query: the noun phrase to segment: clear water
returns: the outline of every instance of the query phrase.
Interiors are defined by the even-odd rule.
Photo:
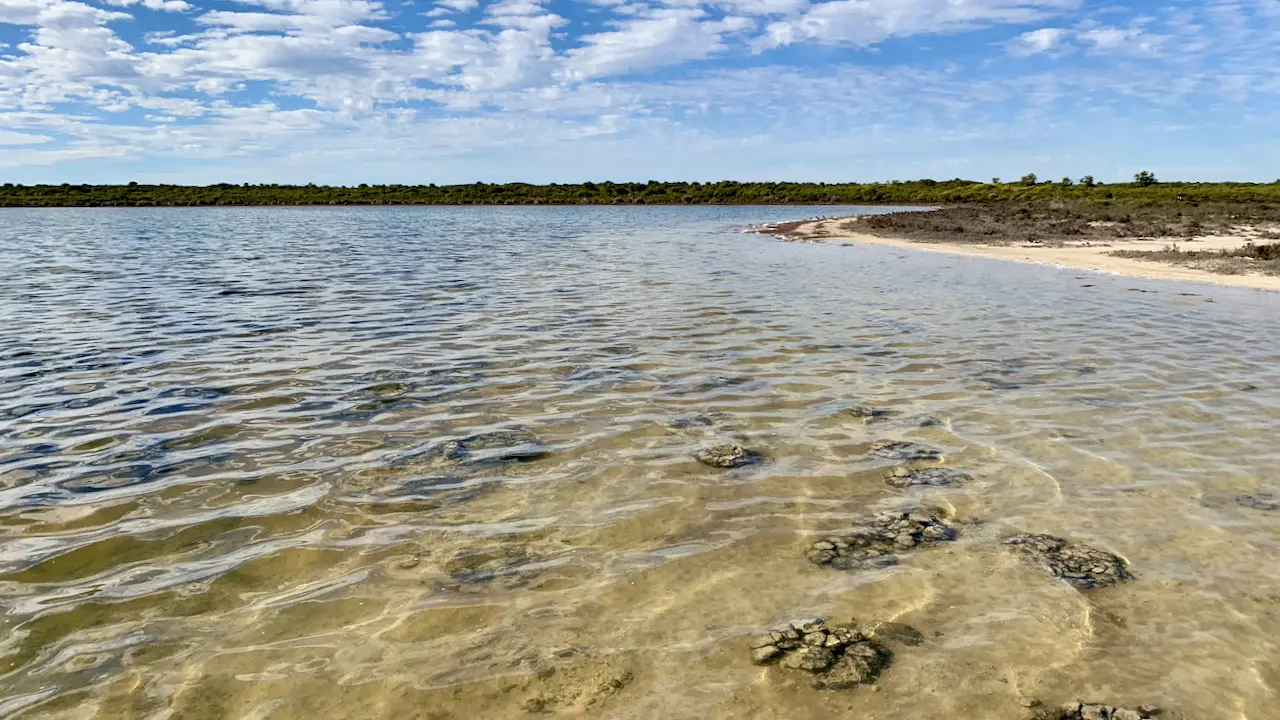
[[[0,226],[0,715],[29,717],[516,718],[536,713],[626,718],[1021,718],[1026,698],[1160,704],[1194,718],[1280,718],[1280,512],[1239,504],[1238,495],[1267,496],[1280,486],[1280,296],[881,248],[791,244],[740,232],[745,224],[853,211],[846,208],[375,208],[4,211]],[[875,687],[819,693],[789,670],[751,666],[747,638],[786,620],[813,615],[911,624],[925,642],[900,648]],[[806,562],[806,545],[873,512],[923,501],[955,514],[961,538],[874,572],[841,572]],[[1083,593],[1013,556],[999,539],[1018,530],[1056,534],[1124,556],[1135,580]],[[891,488],[868,445],[884,438],[931,443],[975,481],[929,490]],[[692,451],[730,437],[769,458],[757,467],[718,471],[693,461]],[[450,461],[446,441],[504,429],[467,464]],[[893,413],[870,423],[841,412],[863,402]]]

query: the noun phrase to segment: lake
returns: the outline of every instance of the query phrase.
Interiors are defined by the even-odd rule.
[[[882,247],[796,244],[742,232],[749,224],[883,209],[821,207],[272,208],[2,211],[0,221],[0,716],[55,718],[527,718],[542,714],[618,718],[1016,718],[1072,700],[1166,707],[1170,718],[1275,718],[1280,685],[1280,294],[1136,279]],[[854,626],[883,654],[863,685],[817,690],[791,645],[755,666],[760,634],[812,617]]]

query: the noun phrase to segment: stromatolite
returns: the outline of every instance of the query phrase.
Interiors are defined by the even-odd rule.
[[[879,514],[863,525],[854,527],[849,533],[825,538],[814,543],[806,554],[812,563],[846,570],[884,567],[898,563],[896,553],[921,546],[954,539],[957,533],[946,521],[946,513],[935,508],[918,508],[913,510]]]
[[[1073,702],[1058,708],[1043,709],[1035,713],[1033,720],[1145,720],[1156,717],[1160,714],[1160,710],[1154,706],[1144,705],[1136,709],[1116,707],[1100,703]]]
[[[697,450],[694,454],[694,458],[704,464],[715,468],[730,469],[759,463],[763,460],[763,456],[736,443],[723,443]]]
[[[1124,560],[1116,555],[1082,544],[1074,543],[1062,538],[1044,534],[1021,533],[1003,541],[1037,564],[1045,568],[1055,576],[1082,590],[1106,586],[1129,580],[1131,576]]]
[[[551,453],[551,448],[545,444],[530,430],[519,426],[440,441],[426,448],[395,457],[378,466],[358,469],[342,479],[342,490],[382,502],[403,500],[417,502],[428,502],[434,505],[467,501],[492,488],[507,468],[543,458]]]
[[[696,428],[709,428],[728,419],[729,415],[723,412],[709,412],[705,413],[697,413],[683,414],[671,419],[668,423],[669,429],[682,430]]]
[[[886,440],[881,440],[873,443],[868,451],[868,455],[885,460],[910,461],[939,460],[943,458],[944,453],[940,450],[927,445],[913,442]]]
[[[1270,511],[1280,509],[1280,494],[1268,493],[1261,493],[1257,494],[1243,494],[1235,497],[1235,502],[1242,506],[1257,510]]]
[[[498,465],[539,459],[549,454],[550,448],[539,440],[533,432],[523,428],[512,428],[482,433],[446,441],[438,447],[439,459],[451,464],[482,465]]]
[[[938,487],[956,484],[961,484],[972,480],[972,476],[964,471],[941,467],[928,467],[920,468],[908,466],[900,466],[894,468],[886,473],[886,483],[896,487]]]
[[[866,423],[887,419],[893,415],[893,411],[866,404],[858,404],[841,409],[843,414]]]
[[[891,652],[873,638],[868,637],[851,625],[830,624],[821,618],[794,624],[788,624],[751,642],[751,659],[754,664],[763,665],[781,664],[784,668],[805,672],[811,675],[811,685],[818,689],[845,689],[874,681],[890,662]]]

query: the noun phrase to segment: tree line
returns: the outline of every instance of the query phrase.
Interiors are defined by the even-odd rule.
[[[318,205],[500,205],[719,204],[723,205],[826,204],[944,204],[1065,199],[1159,205],[1170,202],[1280,202],[1280,181],[1270,184],[1161,182],[1144,170],[1131,183],[1103,184],[1087,176],[1076,181],[1040,182],[1033,173],[1015,182],[928,179],[880,183],[680,182],[548,184],[382,185],[341,186],[258,184],[219,184],[203,186],[130,184],[124,185],[27,185],[7,183],[0,187],[0,207],[130,207]]]

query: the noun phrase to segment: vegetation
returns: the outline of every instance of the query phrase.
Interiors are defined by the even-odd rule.
[[[1141,187],[1149,187],[1158,183],[1158,181],[1150,171],[1144,170],[1134,175],[1134,184],[1135,184]]]
[[[0,189],[0,207],[112,207],[258,205],[435,205],[576,204],[871,204],[1085,203],[1137,205],[1192,205],[1204,203],[1280,204],[1280,184],[1157,182],[1153,174],[1143,170],[1132,183],[1101,185],[1088,175],[1075,182],[1041,182],[1031,173],[1017,183],[924,180],[869,184],[697,182],[600,183],[533,185],[528,184],[410,185],[361,185],[356,187],[225,184],[205,186],[150,185],[3,185]]]
[[[1034,244],[1047,246],[1080,245],[1106,246],[1128,240],[1180,240],[1187,242],[1206,236],[1232,234],[1261,241],[1280,241],[1280,202],[1265,200],[1246,202],[1189,202],[1183,201],[1143,203],[1056,198],[1031,202],[998,202],[952,205],[930,212],[902,212],[863,216],[851,221],[850,231],[927,242],[983,244],[987,245]],[[1176,243],[1159,250],[1117,250],[1109,254],[1119,257],[1166,263],[1226,274],[1255,274],[1280,275],[1280,243],[1260,244],[1252,243],[1230,250],[1181,250]],[[1148,188],[1165,186],[1152,180]]]
[[[906,212],[864,216],[857,220],[857,231],[929,242],[1003,244],[1034,242],[1052,245],[1087,242],[1100,243],[1124,239],[1153,238],[1188,238],[1232,231],[1244,226],[1268,227],[1280,224],[1280,202],[1168,202],[1156,204],[1056,200],[1031,203],[1006,202],[949,206],[933,212]]]
[[[526,205],[708,204],[727,205],[837,204],[938,205],[933,212],[901,212],[858,218],[856,231],[933,242],[999,244],[1022,243],[1099,243],[1138,238],[1186,239],[1252,227],[1262,231],[1259,239],[1280,240],[1280,180],[1270,184],[1162,182],[1145,169],[1135,175],[1132,183],[1103,185],[1090,176],[1043,183],[1031,172],[1015,183],[929,180],[867,184],[698,182],[596,183],[569,184],[361,185],[356,187],[226,184],[203,186],[153,185],[26,185],[7,183],[0,187],[0,207],[124,207],[324,205]],[[1280,243],[1219,252],[1180,250],[1175,244],[1160,251],[1122,251],[1114,255],[1178,264],[1227,273],[1259,272],[1280,275]]]
[[[1183,251],[1176,244],[1157,251],[1146,251],[1128,250],[1111,252],[1113,256],[1147,261],[1160,262],[1206,270],[1222,274],[1242,274],[1255,273],[1280,276],[1280,243],[1258,245],[1250,243],[1241,248],[1215,251]]]

